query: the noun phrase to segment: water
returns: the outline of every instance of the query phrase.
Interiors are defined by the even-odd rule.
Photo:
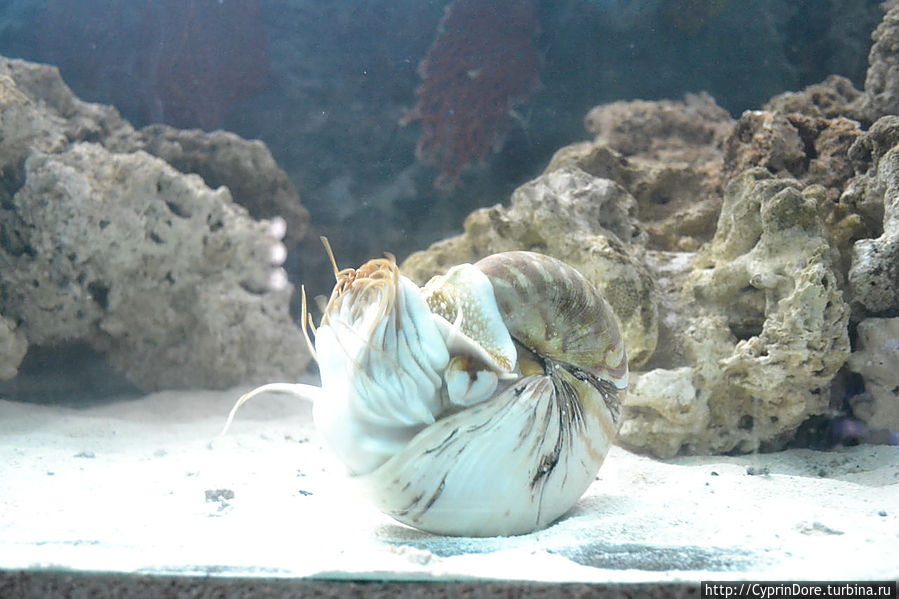
[[[897,577],[886,546],[895,542],[899,381],[899,291],[890,265],[896,243],[892,164],[891,35],[872,51],[871,34],[884,17],[880,3],[829,1],[421,1],[11,0],[0,7],[0,178],[0,568],[236,573],[245,575],[426,577],[491,575],[504,580],[696,580],[702,571],[720,576]],[[230,437],[215,437],[234,400],[254,385],[280,381],[321,382],[298,323],[307,311],[318,326],[338,271],[388,254],[417,285],[457,264],[506,250],[542,251],[571,264],[599,286],[620,319],[632,371],[619,441],[585,497],[551,529],[509,540],[455,541],[405,529],[366,504],[316,434],[309,405],[261,397],[239,414]],[[309,568],[290,559],[289,543],[268,545],[262,560],[221,550],[230,534],[257,543],[258,525],[306,538]],[[169,538],[180,527],[214,540],[203,555]],[[579,324],[577,315],[540,332],[552,338]],[[177,526],[153,521],[154,503]],[[678,508],[667,514],[663,499],[674,492]],[[795,574],[776,568],[782,551]],[[335,266],[318,238],[331,242]]]

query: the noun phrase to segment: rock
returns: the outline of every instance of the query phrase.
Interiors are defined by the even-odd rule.
[[[165,125],[151,125],[136,132],[131,136],[118,140],[109,146],[116,151],[132,152],[140,149],[161,158],[181,172],[199,174],[211,188],[224,185],[229,189],[235,201],[245,207],[253,217],[258,219],[283,218],[287,225],[285,243],[290,250],[305,236],[309,218],[308,211],[302,206],[298,193],[283,170],[279,168],[265,144],[258,140],[246,140],[232,133],[220,130],[207,133],[199,129],[181,130]]]
[[[682,102],[666,100],[656,101],[633,100],[615,102],[598,106],[589,111],[585,119],[585,129],[595,136],[595,143],[605,145],[626,156],[638,155],[660,159],[675,152],[682,161],[685,150],[711,145],[728,134],[733,124],[730,115],[707,94],[688,94]]]
[[[624,445],[666,457],[682,451],[701,453],[781,447],[808,416],[829,411],[829,384],[849,355],[848,321],[849,311],[838,286],[830,248],[815,194],[800,191],[801,185],[792,180],[773,178],[763,169],[752,169],[734,179],[728,186],[714,239],[695,256],[676,314],[688,324],[679,341],[692,372],[689,381],[695,392],[692,402],[685,402],[687,376],[681,369],[675,374],[654,371],[649,382],[674,377],[681,382],[678,393],[655,393],[658,384],[637,385],[625,397],[625,421],[635,420],[623,428],[619,438]],[[694,414],[708,414],[707,425],[700,430],[685,428],[679,416],[686,404]]]
[[[84,141],[103,141],[133,134],[133,128],[113,107],[80,101],[63,81],[57,68],[53,66],[0,57],[0,78],[16,90],[12,95],[27,99],[32,121],[28,138],[32,147],[45,151],[52,150],[39,140],[46,134],[65,142]],[[10,96],[4,93],[0,102],[6,102]],[[4,139],[2,146],[7,146],[8,142]]]
[[[859,323],[857,329],[858,338],[856,350],[851,354],[848,363],[849,369],[861,375],[864,380],[866,393],[853,397],[850,401],[855,417],[865,421],[870,428],[899,430],[899,318],[866,318]]]
[[[747,168],[760,167],[775,175],[787,177],[797,177],[807,169],[807,158],[804,142],[797,127],[784,115],[757,110],[744,112],[733,131],[725,142],[725,169],[729,176],[740,173]]]
[[[684,101],[643,101],[617,102],[596,107],[589,112],[584,125],[595,137],[593,142],[574,144],[558,151],[546,169],[547,173],[565,166],[576,166],[597,177],[612,179],[629,191],[637,200],[639,218],[649,235],[649,248],[668,251],[693,251],[710,238],[721,202],[721,143],[733,126],[733,119],[706,94],[686,96]]]
[[[18,368],[23,358],[27,351],[28,344],[25,338],[16,328],[15,324],[7,319],[0,316],[0,380],[6,380],[14,378],[18,372]]]
[[[797,180],[805,186],[808,193],[818,193],[822,198],[818,203],[831,245],[839,250],[842,257],[838,259],[837,270],[842,281],[849,267],[846,257],[853,242],[867,235],[869,223],[859,211],[855,202],[843,197],[847,184],[855,173],[857,161],[850,159],[850,148],[862,135],[858,122],[841,116],[829,118],[807,114],[821,111],[814,107],[795,106],[781,96],[781,100],[774,100],[768,105],[779,108],[798,108],[804,112],[747,111],[742,115],[732,133],[724,143],[724,172],[727,179],[739,176],[750,168],[761,167],[777,177]],[[808,90],[803,94],[816,95]]]
[[[112,107],[84,102],[77,98],[62,79],[56,67],[0,57],[0,101],[5,107],[28,115],[10,114],[11,123],[0,123],[0,129],[16,134],[4,138],[0,152],[0,169],[11,159],[3,156],[10,153],[20,164],[32,149],[48,152],[57,151],[69,143],[84,141],[99,143],[116,153],[129,153],[141,150],[160,157],[182,172],[199,174],[209,187],[228,186],[235,200],[246,208],[256,219],[280,217],[287,223],[286,243],[292,249],[304,235],[308,224],[308,212],[301,204],[297,191],[261,141],[243,139],[232,133],[222,131],[180,130],[166,125],[153,125],[137,131]],[[29,100],[25,109],[19,103],[24,100]]]
[[[819,184],[826,188],[834,201],[838,198],[846,182],[854,173],[852,164],[848,157],[849,148],[862,133],[857,122],[843,117],[826,118],[810,116],[799,112],[789,113],[762,111],[745,111],[733,131],[724,144],[724,171],[728,178],[754,167],[763,167],[775,176],[797,179],[806,185]]]
[[[899,41],[899,7],[893,6],[888,11],[872,35],[873,43],[869,53],[869,65],[864,86],[865,97],[861,109],[862,113],[869,122],[873,122],[882,116],[899,114],[899,56],[896,51]]]
[[[892,313],[899,310],[899,117],[889,115],[877,121],[871,128],[852,148],[851,154],[859,161],[869,161],[870,169],[854,179],[849,200],[858,204],[871,221],[876,219],[878,209],[882,210],[882,223],[880,236],[856,241],[851,254],[851,264],[848,275],[850,296],[855,317]]]
[[[607,179],[596,178],[575,167],[564,167],[545,174],[515,190],[508,208],[499,205],[473,212],[465,221],[463,234],[434,244],[427,250],[413,254],[401,265],[401,270],[419,284],[457,264],[472,262],[492,253],[514,250],[530,250],[550,255],[569,263],[596,284],[611,304],[620,320],[631,366],[636,367],[646,362],[655,350],[658,330],[658,318],[654,284],[640,257],[640,249],[646,242],[645,232],[635,219],[636,202],[621,186]]]
[[[619,439],[626,441],[640,438],[645,446],[651,446],[655,454],[662,456],[675,456],[681,449],[682,440],[702,435],[708,426],[710,417],[708,404],[696,400],[697,391],[693,384],[693,368],[683,367],[671,370],[656,369],[633,376],[627,394],[627,410],[632,416],[625,419],[619,432]],[[645,413],[646,417],[632,417],[637,413]]]
[[[113,154],[96,144],[81,143],[57,154],[33,154],[26,162],[26,183],[14,196],[12,209],[4,212],[3,226],[19,231],[22,251],[0,251],[0,287],[6,315],[20,323],[20,330],[31,343],[50,346],[68,340],[87,339],[93,347],[106,352],[109,360],[142,390],[191,387],[216,388],[300,374],[308,359],[302,340],[287,311],[291,292],[279,278],[270,256],[280,242],[267,234],[268,223],[251,221],[244,209],[233,203],[226,189],[209,190],[198,176],[185,176],[158,159],[143,153]]]
[[[787,92],[774,96],[762,106],[762,111],[784,114],[796,113],[815,118],[823,118],[828,119],[840,117],[846,117],[858,120],[856,106],[863,93],[856,89],[850,80],[838,75],[830,75],[823,82],[811,85],[800,92]]]
[[[2,377],[14,375],[25,347],[85,344],[105,354],[110,362],[143,390],[184,387],[218,388],[238,384],[299,376],[310,359],[288,309],[291,291],[279,266],[285,251],[279,239],[284,227],[252,220],[224,186],[211,191],[199,176],[182,174],[158,158],[134,149],[139,137],[114,109],[79,101],[64,84],[55,68],[0,58],[0,315]],[[262,145],[223,134],[204,138],[224,145],[215,158],[217,165],[232,164],[238,176],[260,165],[257,182],[276,168]],[[200,161],[201,138],[186,136],[194,142],[191,158]],[[276,179],[267,189],[286,189]],[[180,139],[171,131],[166,131],[167,139]]]

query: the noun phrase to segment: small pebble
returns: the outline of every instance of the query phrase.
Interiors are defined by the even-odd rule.
[[[305,496],[311,496],[313,493],[309,491],[303,490],[302,489],[298,491],[300,495]]]
[[[884,510],[880,510],[878,513],[878,515],[882,517],[886,517],[888,515],[886,511]]]
[[[760,475],[766,476],[769,475],[769,468],[766,466],[759,468],[752,466],[747,466],[746,473],[751,476]]]
[[[712,476],[719,476],[719,474],[715,471],[713,471],[709,474]]]
[[[83,458],[92,459],[96,457],[95,453],[92,451],[81,451],[73,456],[73,457],[78,458]]]

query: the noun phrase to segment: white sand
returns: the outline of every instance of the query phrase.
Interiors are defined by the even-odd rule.
[[[54,568],[124,572],[373,579],[500,579],[554,581],[660,581],[712,579],[899,579],[899,447],[864,446],[833,452],[791,451],[763,456],[687,458],[661,462],[614,448],[594,485],[566,518],[544,531],[514,538],[464,539],[431,536],[399,525],[367,505],[317,439],[311,425],[310,406],[284,397],[262,396],[245,405],[227,437],[217,435],[239,390],[228,392],[167,392],[86,409],[61,408],[0,401],[0,568]],[[233,499],[215,500],[216,489],[233,491]],[[769,475],[747,475],[747,467],[769,470]]]

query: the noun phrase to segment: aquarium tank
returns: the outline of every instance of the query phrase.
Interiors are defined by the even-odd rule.
[[[896,596],[899,536],[899,1],[853,0],[7,0],[0,3],[0,597],[327,596],[652,596],[657,597]]]

